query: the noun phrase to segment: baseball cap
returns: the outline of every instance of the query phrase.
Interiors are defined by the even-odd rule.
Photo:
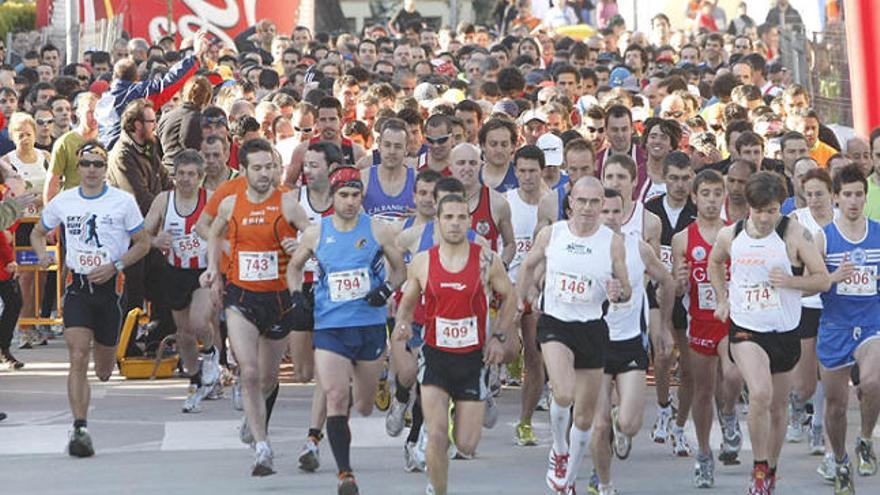
[[[632,92],[639,92],[640,90],[637,79],[632,74],[629,70],[624,67],[618,67],[611,71],[609,78],[609,85],[613,88],[621,87]]]
[[[493,107],[493,111],[496,112],[506,113],[506,114],[515,119],[519,114],[520,109],[518,105],[513,100],[507,99],[503,99],[498,101],[497,101]]]
[[[526,86],[537,86],[541,83],[546,80],[545,74],[541,71],[531,71],[525,75]]]
[[[548,132],[540,136],[535,144],[544,152],[545,158],[545,164],[548,166],[561,166],[563,162],[563,151],[564,145],[562,139],[552,133]]]
[[[523,113],[520,119],[519,119],[521,124],[524,125],[533,120],[538,120],[546,124],[548,120],[547,115],[543,111],[536,109],[530,109]]]

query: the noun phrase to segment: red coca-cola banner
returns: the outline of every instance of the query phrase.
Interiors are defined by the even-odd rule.
[[[134,37],[142,37],[154,42],[171,31],[186,37],[203,28],[231,44],[234,36],[265,18],[273,21],[279,33],[291,34],[299,17],[300,0],[170,0],[173,25],[169,27],[168,0],[79,0],[79,21],[84,24],[110,16],[124,15],[124,29]],[[38,0],[38,18],[44,26],[51,18],[50,10],[54,2],[50,0]]]

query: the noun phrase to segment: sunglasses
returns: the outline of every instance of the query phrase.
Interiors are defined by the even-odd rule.
[[[668,117],[675,118],[679,118],[684,115],[684,111],[676,111],[672,112],[665,112],[664,115]]]
[[[310,133],[314,130],[313,129],[312,127],[299,128],[301,127],[294,126],[294,130],[297,132],[306,133]]]
[[[217,125],[221,125],[225,127],[229,124],[226,118],[222,116],[217,116],[213,117],[202,117],[202,125],[204,126]]]
[[[604,127],[597,127],[587,126],[587,130],[592,133],[604,133],[605,129]]]
[[[102,168],[106,166],[108,162],[101,160],[80,160],[79,165],[84,168]]]
[[[426,136],[425,138],[428,143],[432,145],[441,145],[445,143],[450,139],[451,135],[448,134],[446,135],[434,138]]]
[[[77,79],[81,81],[86,81],[90,80],[90,76],[86,75],[79,75],[81,76],[77,76]]]
[[[35,121],[37,125],[41,126],[53,124],[53,119],[36,119]]]

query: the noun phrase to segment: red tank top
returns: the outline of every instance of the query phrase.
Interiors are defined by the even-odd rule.
[[[441,351],[457,354],[468,353],[482,348],[486,339],[486,321],[488,317],[488,300],[480,275],[480,260],[481,246],[470,243],[469,248],[469,256],[464,269],[456,273],[447,272],[440,261],[439,246],[429,249],[429,262],[427,283],[424,291],[425,307],[425,316],[424,339],[426,344]]]
[[[201,269],[207,267],[207,242],[196,233],[194,228],[207,202],[207,191],[203,188],[199,188],[196,206],[190,214],[185,216],[179,214],[176,207],[174,191],[169,192],[168,202],[164,221],[163,230],[170,233],[172,237],[172,248],[165,259],[173,267],[187,269]]]
[[[276,292],[288,289],[285,275],[288,258],[281,246],[281,240],[286,237],[297,238],[297,232],[284,218],[282,210],[282,191],[276,188],[270,197],[260,204],[253,204],[247,199],[246,190],[236,194],[236,199],[227,234],[230,245],[231,268],[227,276],[230,282],[242,288],[255,292]]]
[[[493,251],[498,251],[498,244],[499,232],[492,216],[490,202],[490,189],[486,186],[482,186],[478,205],[476,209],[471,212],[472,222],[471,228],[478,234],[486,239],[489,243]]]
[[[716,297],[708,276],[708,260],[712,247],[701,235],[696,221],[687,226],[688,240],[685,255],[685,261],[690,264],[689,285],[688,300],[689,298],[688,311],[692,319],[707,322],[714,322],[714,311],[716,307]],[[727,266],[726,277],[729,281],[729,260]]]

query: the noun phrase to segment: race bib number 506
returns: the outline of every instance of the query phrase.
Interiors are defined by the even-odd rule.
[[[837,292],[839,295],[860,296],[873,296],[877,295],[877,265],[868,265],[866,266],[856,266],[852,275],[837,285]]]

